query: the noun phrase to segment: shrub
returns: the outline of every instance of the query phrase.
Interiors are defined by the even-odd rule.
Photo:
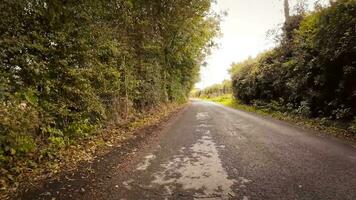
[[[353,121],[350,123],[349,130],[355,134],[356,134],[356,116]]]
[[[356,116],[356,49],[356,18],[354,14],[356,9],[356,0],[339,0],[332,2],[330,6],[304,15],[294,16],[286,22],[283,30],[282,39],[277,47],[260,55],[253,59],[249,59],[241,63],[233,64],[230,71],[234,96],[244,103],[263,102],[267,105],[277,101],[279,106],[303,116],[335,119],[349,122]],[[269,108],[274,110],[275,105]]]

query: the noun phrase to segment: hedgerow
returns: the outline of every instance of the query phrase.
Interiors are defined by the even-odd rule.
[[[212,39],[218,32],[219,17],[210,11],[212,2],[208,0],[191,1],[175,0],[162,1],[158,0],[147,1],[143,0],[42,0],[2,0],[0,4],[0,152],[1,181],[2,185],[15,174],[21,173],[15,167],[18,160],[30,160],[37,163],[44,159],[55,159],[57,150],[98,133],[109,124],[121,125],[138,114],[162,104],[170,102],[184,102],[198,77],[199,68],[210,48],[214,46]]]
[[[231,69],[233,93],[235,97],[244,103],[251,104],[258,102],[262,104],[278,104],[279,109],[308,117],[315,117],[342,121],[350,124],[350,130],[355,126],[350,123],[356,116],[356,14],[356,2],[352,0],[337,0],[327,7],[318,9],[310,13],[304,13],[292,16],[286,21],[283,30],[282,39],[277,47],[260,55],[256,58],[240,63],[234,64]]]

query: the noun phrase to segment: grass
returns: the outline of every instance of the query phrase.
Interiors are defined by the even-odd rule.
[[[356,142],[356,134],[348,130],[348,127],[341,123],[336,121],[321,119],[317,118],[313,119],[290,113],[286,112],[283,112],[269,108],[265,107],[260,107],[252,105],[247,105],[242,103],[237,100],[230,94],[226,94],[226,95],[209,98],[203,98],[203,100],[211,101],[229,107],[236,109],[258,114],[264,116],[266,116],[296,124],[304,128],[326,133],[332,135],[343,138],[345,138],[351,141]]]

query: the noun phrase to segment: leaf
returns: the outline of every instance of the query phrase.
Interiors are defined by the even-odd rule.
[[[26,100],[33,106],[36,106],[38,103],[38,99],[34,91],[32,90],[28,90],[24,95]]]
[[[15,155],[16,154],[16,150],[12,148],[10,148],[10,153],[11,155]]]

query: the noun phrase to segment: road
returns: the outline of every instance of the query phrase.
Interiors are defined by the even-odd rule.
[[[138,147],[128,167],[123,170],[113,167],[103,173],[109,174],[107,178],[90,190],[83,188],[83,194],[74,197],[78,199],[239,199],[243,200],[264,199],[284,199],[288,200],[297,199],[317,199],[328,200],[343,199],[356,200],[356,148],[352,145],[332,137],[313,133],[287,123],[207,102],[193,101],[191,105],[160,131],[159,136],[147,146]]]

